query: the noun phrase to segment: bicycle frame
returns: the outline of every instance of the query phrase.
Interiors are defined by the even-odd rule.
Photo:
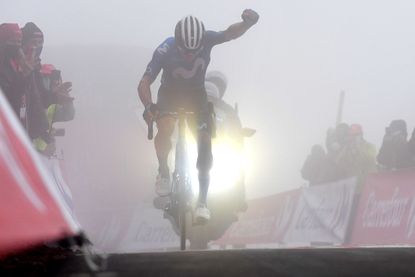
[[[189,169],[186,139],[186,116],[190,114],[194,114],[194,112],[188,112],[183,109],[180,109],[176,112],[171,112],[167,114],[177,118],[178,133],[175,151],[175,166],[172,177],[172,190],[169,196],[169,201],[165,207],[164,212],[172,222],[173,226],[178,232],[180,235],[180,250],[186,250],[186,229],[187,223],[186,216],[191,209],[192,194],[191,187],[191,179]],[[150,122],[148,132],[148,138],[153,139],[153,122]]]
[[[173,173],[172,192],[171,198],[173,203],[172,204],[177,206],[178,210],[176,222],[180,230],[180,249],[185,251],[186,245],[186,215],[189,208],[189,198],[190,178],[188,168],[188,162],[186,140],[186,121],[186,112],[183,110],[179,110],[178,115],[178,137],[176,145],[175,160],[175,169]]]
[[[183,113],[179,113],[178,124],[178,137],[176,145],[175,158],[175,168],[173,174],[173,178],[178,177],[186,179],[189,177],[188,174],[188,162],[186,142],[186,125],[185,118],[186,120],[186,115],[183,111]],[[189,181],[187,180],[182,180],[185,181]]]

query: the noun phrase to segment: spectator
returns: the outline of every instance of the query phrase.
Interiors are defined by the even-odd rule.
[[[43,34],[39,28],[35,24],[30,22],[25,25],[22,29],[22,47],[28,67],[32,69],[29,76],[29,84],[27,94],[27,108],[28,128],[28,132],[31,139],[36,140],[40,139],[44,141],[48,144],[52,142],[53,138],[48,134],[49,124],[46,115],[44,101],[43,103],[41,88],[37,79],[38,73],[40,70],[40,55],[43,48]]]
[[[53,122],[63,122],[73,120],[75,113],[73,102],[74,98],[70,96],[69,92],[71,91],[71,83],[67,82],[63,83],[60,70],[56,70],[54,66],[50,64],[45,64],[47,65],[42,65],[41,73],[42,81],[44,89],[48,91],[52,95],[52,99],[55,98],[57,104],[52,104],[47,107],[47,115],[49,123],[49,128],[51,131]]]
[[[352,162],[351,166],[352,170],[351,172],[353,176],[357,176],[359,179],[359,186],[363,185],[363,181],[368,174],[376,170],[376,148],[373,144],[368,142],[364,139],[363,128],[358,124],[352,124],[350,127],[350,142],[349,151],[352,156]]]
[[[69,109],[73,109],[73,102],[74,98],[69,94],[72,89],[72,82],[62,82],[61,74],[61,70],[56,70],[54,66],[50,64],[46,64],[41,66],[41,70],[36,72],[36,78],[38,86],[41,92],[43,103],[45,109],[49,108],[51,105],[55,105],[64,106],[66,111],[64,117],[70,117],[67,119],[60,119],[57,121],[67,121],[73,119],[73,115],[70,116],[71,110]]]
[[[327,176],[329,168],[328,161],[325,151],[321,145],[314,145],[311,150],[311,152],[308,156],[301,170],[302,177],[309,182],[310,185],[316,185],[321,184],[327,181]]]
[[[334,131],[329,131],[326,142],[328,146],[327,163],[327,181],[334,181],[355,176],[359,177],[364,176],[375,169],[376,151],[374,145],[366,141],[363,136],[363,128],[358,124],[353,124],[349,126],[343,123],[338,125]]]
[[[23,72],[23,64],[22,60],[24,59],[23,55],[20,55],[21,51],[22,32],[17,24],[11,23],[5,23],[0,25],[0,86],[16,115],[21,119],[24,126],[27,127],[27,122],[25,102],[26,93],[28,84],[28,79]]]
[[[45,109],[49,125],[48,132],[49,136],[53,137],[59,135],[64,135],[64,129],[57,129],[53,128],[53,122],[62,122],[72,120],[74,117],[75,112],[73,104],[73,99],[69,94],[71,87],[71,83],[69,82],[63,83],[60,70],[56,70],[54,66],[50,64],[45,65],[42,65],[39,76],[41,77],[41,85],[42,89],[49,99],[54,100],[52,103],[58,102],[63,104],[51,104]],[[54,140],[52,140],[48,143],[40,137],[34,139],[35,148],[44,155],[49,156],[55,154],[55,149]]]
[[[33,70],[39,71],[41,66],[41,60],[40,56],[43,49],[44,38],[43,33],[38,26],[33,23],[34,22],[30,22],[25,24],[25,26],[21,29],[22,33],[22,48],[26,58],[27,63],[28,63],[32,66]]]
[[[345,145],[346,144],[349,137],[350,130],[348,129],[350,128],[348,124],[344,123],[341,123],[337,125],[335,129],[330,128],[327,132],[326,141],[326,146],[328,153],[329,156],[335,156]]]
[[[41,60],[40,56],[43,48],[43,33],[34,23],[29,22],[21,30],[18,25],[13,23],[0,24],[0,86],[11,105],[16,115],[20,118],[30,137],[39,151],[49,156],[54,152],[54,147],[53,130],[52,125],[53,121],[64,121],[73,119],[74,114],[73,103],[73,98],[69,94],[71,87],[71,82],[62,83],[60,76],[60,72],[56,70],[52,70],[50,76],[42,76],[41,69]],[[49,112],[50,120],[48,120],[47,111]]]
[[[351,124],[350,129],[351,143],[352,151],[354,151],[356,163],[355,166],[355,171],[359,175],[366,174],[376,169],[376,147],[371,143],[365,140],[363,134],[363,128],[358,124]]]
[[[385,168],[390,169],[396,169],[403,168],[411,166],[411,154],[409,150],[409,145],[407,139],[407,126],[405,120],[393,120],[390,124],[385,130],[385,134],[383,140],[377,159],[378,163]]]

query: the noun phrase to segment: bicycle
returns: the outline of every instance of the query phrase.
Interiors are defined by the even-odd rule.
[[[154,204],[158,208],[163,208],[165,217],[171,217],[173,225],[176,231],[180,236],[180,250],[186,250],[186,224],[187,222],[186,217],[189,212],[192,212],[191,205],[192,199],[193,197],[191,187],[191,178],[188,166],[188,160],[186,142],[186,117],[195,113],[183,110],[185,109],[180,109],[176,112],[169,112],[167,114],[178,118],[178,136],[176,144],[175,159],[175,167],[172,176],[172,188],[169,196],[156,198]],[[154,120],[148,126],[148,138],[150,141],[153,137],[153,128]]]

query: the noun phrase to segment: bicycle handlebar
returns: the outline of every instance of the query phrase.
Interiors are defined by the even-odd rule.
[[[174,112],[165,112],[162,114],[167,115],[175,116],[186,115],[191,115],[196,113],[192,111],[186,111],[183,109],[179,109],[178,111]],[[149,123],[148,121],[148,132],[147,136],[148,140],[152,140],[153,138],[153,133],[154,119],[151,119]],[[214,111],[213,110],[213,105],[210,101],[209,103],[209,112],[214,115],[215,115]],[[212,136],[214,137],[216,136],[215,123],[214,121],[212,122],[213,126],[212,125],[213,129],[212,128],[213,133]],[[159,114],[158,119],[160,116]]]

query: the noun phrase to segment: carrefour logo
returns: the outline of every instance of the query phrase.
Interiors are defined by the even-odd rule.
[[[204,69],[206,65],[206,61],[205,60],[201,58],[197,58],[194,63],[192,69],[188,70],[182,67],[176,68],[172,73],[175,78],[179,78],[180,77],[184,79],[190,79],[196,75],[199,69],[200,68]]]

